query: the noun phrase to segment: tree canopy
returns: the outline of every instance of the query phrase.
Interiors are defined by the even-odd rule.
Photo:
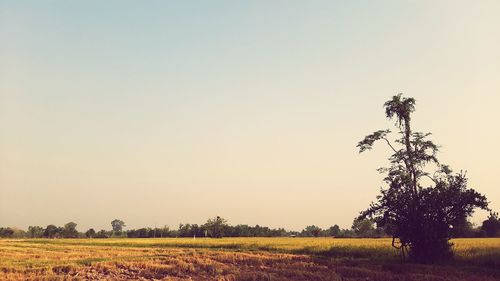
[[[111,223],[113,231],[116,234],[120,234],[122,232],[124,227],[126,226],[124,221],[118,219],[114,219]]]

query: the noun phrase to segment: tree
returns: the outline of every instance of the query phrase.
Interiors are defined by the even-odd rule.
[[[54,225],[48,225],[45,229],[43,235],[43,237],[48,238],[56,238],[58,236],[59,232],[59,228]]]
[[[14,234],[14,229],[13,229],[9,227],[6,228],[0,227],[0,237],[12,237]]]
[[[180,224],[178,230],[178,236],[181,237],[202,237],[204,233],[203,229],[196,224]]]
[[[85,236],[88,238],[92,238],[96,236],[96,233],[94,229],[92,228],[91,228],[85,232]]]
[[[464,220],[456,224],[451,231],[452,232],[452,236],[453,238],[466,237],[474,237],[477,235],[477,231],[474,229],[474,225],[465,218],[464,219]]]
[[[122,233],[124,227],[126,226],[124,222],[123,221],[118,219],[114,219],[111,223],[114,234],[119,235]]]
[[[372,221],[368,219],[355,219],[352,225],[352,229],[357,236],[360,237],[368,237],[373,236],[375,230],[373,221]]]
[[[101,230],[99,231],[95,234],[96,239],[97,238],[108,238],[110,237],[110,233],[109,232],[104,230]]]
[[[28,232],[27,232],[29,237],[32,238],[38,238],[42,237],[44,232],[44,228],[39,226],[29,226],[28,228]]]
[[[319,227],[314,225],[309,225],[311,226],[307,226],[302,232],[302,233],[304,236],[308,236],[319,237],[322,231],[323,230]]]
[[[228,226],[227,224],[227,220],[218,216],[212,219],[208,219],[204,226],[202,227],[207,231],[209,236],[213,238],[222,238],[225,234],[227,230]]]
[[[393,143],[389,138],[390,130],[379,130],[367,136],[357,144],[360,153],[371,149],[376,141],[384,141],[393,152],[389,159],[390,167],[377,169],[381,173],[386,173],[384,180],[387,186],[381,189],[381,195],[377,196],[378,201],[371,204],[369,208],[360,214],[359,219],[371,218],[392,235],[393,239],[392,245],[400,250],[403,260],[407,251],[411,259],[417,262],[429,262],[452,257],[450,240],[452,228],[471,215],[475,208],[488,209],[486,198],[474,190],[467,187],[467,179],[466,174],[462,172],[454,174],[448,166],[440,163],[437,158],[438,146],[428,139],[429,133],[414,132],[411,127],[411,115],[415,109],[415,100],[411,98],[405,98],[401,94],[394,96],[384,104],[385,114],[388,119],[393,120],[400,136]],[[435,169],[434,173],[430,173],[428,169]]]
[[[498,213],[491,212],[488,218],[482,223],[481,230],[485,233],[487,237],[495,237],[500,236],[500,221],[498,217]]]
[[[15,228],[12,228],[13,232],[12,237],[15,238],[25,238],[27,236],[25,231],[21,229],[17,228],[13,227]]]
[[[77,224],[73,222],[68,222],[70,223],[65,224],[62,231],[63,237],[68,238],[77,238],[78,236],[78,232],[76,229]]]
[[[339,236],[340,232],[341,232],[340,228],[336,223],[335,225],[330,227],[327,231],[328,235],[331,236],[335,237]]]

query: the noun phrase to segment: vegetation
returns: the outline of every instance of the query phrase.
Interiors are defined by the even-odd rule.
[[[180,224],[178,229],[145,227],[125,230],[126,223],[118,218],[111,221],[111,230],[96,230],[91,228],[83,233],[78,231],[76,222],[69,222],[64,225],[29,226],[27,230],[0,226],[0,244],[0,280],[99,280],[103,279],[226,280],[467,280],[498,280],[500,276],[500,238],[453,239],[459,237],[500,237],[500,224],[499,215],[488,208],[486,197],[468,187],[465,172],[455,173],[437,159],[438,146],[428,139],[430,133],[415,132],[411,127],[411,115],[415,109],[415,100],[399,94],[384,104],[386,117],[394,121],[400,137],[390,139],[391,130],[379,130],[365,137],[358,145],[360,153],[372,149],[375,142],[380,140],[386,143],[393,152],[389,159],[390,166],[378,170],[385,175],[384,181],[387,185],[373,203],[354,220],[350,229],[342,229],[336,224],[326,229],[313,225],[306,226],[302,231],[291,231],[280,228],[275,229],[263,226],[230,225],[227,220],[219,216],[209,219],[203,224]],[[489,210],[491,215],[479,226],[472,225],[468,220],[475,208]],[[434,265],[411,265],[396,262],[405,259],[406,253],[415,262]]]
[[[88,230],[85,233],[85,237],[90,238],[92,238],[96,236],[96,233],[94,229],[92,228]]]
[[[359,219],[372,218],[378,226],[384,228],[393,238],[392,245],[400,249],[403,260],[407,251],[412,260],[418,262],[432,262],[451,258],[452,254],[451,247],[449,240],[453,235],[453,229],[461,227],[476,208],[488,210],[486,197],[468,187],[466,174],[462,172],[454,174],[448,166],[440,163],[437,158],[438,146],[431,141],[427,139],[430,133],[415,132],[411,127],[411,115],[415,109],[415,100],[411,98],[406,98],[399,94],[384,104],[386,117],[391,120],[395,120],[395,125],[400,136],[393,142],[389,139],[390,130],[379,130],[367,136],[357,144],[360,152],[372,149],[375,142],[381,140],[385,142],[393,152],[389,159],[391,165],[386,168],[380,168],[379,172],[387,174],[384,179],[387,184],[387,188],[381,190],[381,194],[376,202],[360,215]],[[430,180],[427,184],[424,179]],[[429,168],[434,168],[433,173]]]
[[[136,229],[124,230],[115,229],[110,231],[106,230],[101,230],[97,231],[91,228],[82,233],[77,231],[77,224],[73,222],[68,223],[63,227],[58,227],[54,225],[48,225],[46,228],[38,226],[29,226],[27,231],[15,228],[8,227],[4,228],[0,227],[0,238],[113,238],[139,238],[196,237],[216,237],[212,234],[217,232],[219,237],[326,237],[349,238],[380,238],[389,236],[383,228],[377,227],[373,220],[363,219],[364,220],[354,219],[351,229],[342,229],[336,224],[326,229],[313,225],[307,226],[301,231],[289,231],[282,228],[273,229],[265,226],[233,225],[228,224],[226,220],[222,219],[224,223],[218,226],[218,230],[214,231],[213,226],[214,219],[209,219],[207,223],[202,225],[194,224],[180,224],[178,229],[171,229],[167,226],[160,228],[154,228],[148,227]],[[458,227],[454,228],[452,235],[454,238],[465,237],[500,237],[500,222],[496,213],[492,213],[482,224],[481,227],[476,227],[467,221],[463,223]],[[125,223],[120,220],[124,227]]]
[[[495,237],[500,236],[500,220],[498,217],[498,213],[493,213],[493,211],[490,215],[487,220],[483,221],[481,228],[481,229],[484,233],[485,236],[491,237]]]
[[[112,228],[114,236],[115,235],[121,235],[122,232],[124,227],[126,226],[124,222],[123,221],[118,219],[114,219],[111,223]]]
[[[68,222],[70,223],[65,224],[62,230],[62,236],[68,238],[77,238],[79,235],[78,231],[76,229],[77,224],[73,222]]]
[[[353,280],[439,280],[446,281],[471,280],[491,281],[500,279],[500,238],[468,239],[453,239],[456,259],[451,263],[441,265],[425,266],[407,265],[397,263],[397,253],[389,246],[391,238],[375,239],[357,239],[309,238],[223,238],[219,239],[201,238],[172,238],[138,239],[115,238],[105,239],[48,239],[0,240],[0,280],[120,280],[124,279],[143,280],[159,279],[164,280]]]
[[[221,238],[225,235],[224,234],[228,232],[228,229],[227,220],[218,216],[213,219],[209,219],[204,226],[204,230],[205,228],[208,235],[213,238]]]

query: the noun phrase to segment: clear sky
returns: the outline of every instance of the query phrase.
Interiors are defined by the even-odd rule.
[[[433,132],[433,139],[442,146],[441,160],[457,170],[467,170],[471,186],[488,197],[494,210],[500,211],[499,145],[500,141],[500,1],[84,1],[0,1],[0,226],[60,225],[73,220],[81,231],[90,227],[109,229],[111,219],[120,218],[131,228],[156,225],[176,227],[181,222],[200,223],[219,214],[234,224],[256,224],[300,230],[307,225],[350,227],[353,218],[371,202],[379,192],[382,178],[375,169],[386,164],[389,151],[382,144],[368,154],[358,154],[355,144],[367,134],[393,125],[384,116],[382,103],[400,91],[418,99],[413,128]],[[478,213],[473,221],[480,222],[487,214]]]

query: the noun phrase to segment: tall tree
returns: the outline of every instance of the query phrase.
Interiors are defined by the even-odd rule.
[[[470,216],[475,208],[488,209],[486,198],[474,190],[467,187],[467,179],[465,173],[453,173],[449,167],[440,163],[437,158],[438,146],[428,139],[431,133],[413,132],[411,125],[411,115],[415,109],[415,99],[403,97],[400,93],[384,104],[385,114],[388,119],[393,120],[400,136],[393,141],[389,138],[391,130],[379,130],[367,136],[357,144],[360,153],[371,149],[376,141],[384,141],[393,152],[389,158],[390,166],[385,168],[379,168],[378,171],[386,174],[384,180],[388,186],[381,189],[381,195],[377,196],[378,201],[372,203],[369,208],[360,214],[359,219],[372,218],[379,227],[384,227],[393,237],[392,245],[400,250],[403,259],[408,251],[411,259],[417,262],[429,262],[452,257],[450,239],[453,227],[461,223]],[[431,168],[434,172],[430,173]]]

